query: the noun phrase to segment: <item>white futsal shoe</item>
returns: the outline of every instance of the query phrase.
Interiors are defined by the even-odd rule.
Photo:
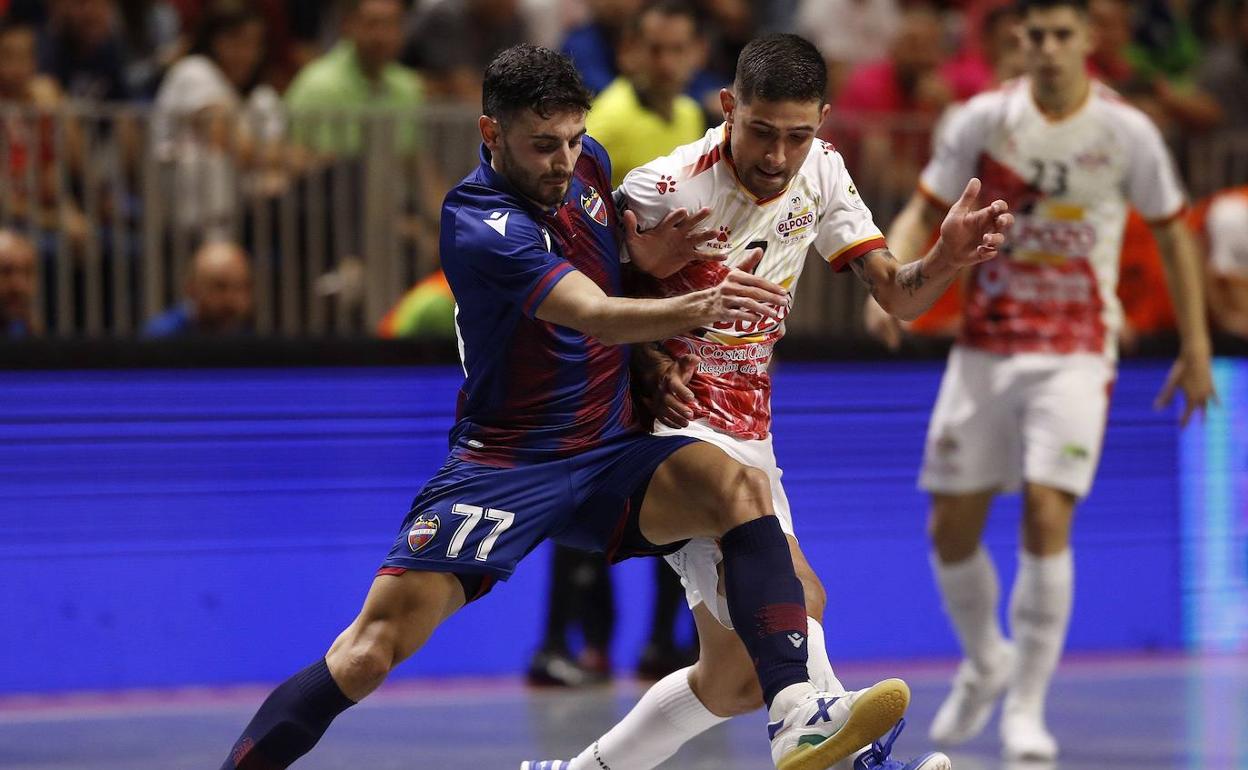
[[[932,741],[945,746],[957,745],[972,739],[982,732],[991,717],[997,701],[1002,695],[1010,682],[1015,667],[1016,653],[1013,644],[1008,643],[1001,648],[996,665],[990,671],[982,671],[968,660],[963,660],[954,678],[952,689],[936,713],[929,731],[929,736]]]
[[[824,770],[887,733],[902,717],[909,703],[910,693],[905,681],[893,678],[882,681],[867,689],[838,695],[816,691],[796,705],[780,720],[768,725],[773,760],[778,770]]]
[[[1058,745],[1056,739],[1046,728],[1042,714],[1029,710],[1010,708],[1008,701],[1001,720],[1000,729],[1003,756],[1006,760],[1032,762],[1050,762],[1056,759],[1058,754]]]

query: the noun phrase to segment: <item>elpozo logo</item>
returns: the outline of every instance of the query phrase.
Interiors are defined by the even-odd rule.
[[[429,544],[435,537],[440,527],[440,519],[436,514],[422,513],[414,521],[407,535],[407,541],[410,549],[413,553],[417,553]]]
[[[789,212],[785,218],[776,223],[776,233],[783,238],[789,238],[811,228],[815,221],[815,213],[808,207],[799,212]]]
[[[604,227],[608,225],[608,216],[605,204],[597,190],[592,187],[588,187],[586,192],[580,196],[580,201],[583,208],[590,217],[596,222]]]

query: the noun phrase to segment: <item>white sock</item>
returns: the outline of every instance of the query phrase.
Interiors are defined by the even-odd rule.
[[[835,694],[845,693],[846,689],[836,676],[834,672],[828,656],[823,628],[815,618],[808,617],[808,633],[807,637],[808,655],[808,670],[811,681],[818,690]]]
[[[964,656],[982,670],[992,669],[1005,640],[997,616],[997,608],[1000,597],[1000,586],[995,567],[987,551],[981,545],[972,556],[962,561],[949,564],[943,563],[934,551],[930,558],[937,584],[942,596],[944,608],[952,623],[961,644]]]
[[[1073,602],[1073,559],[1071,549],[1061,553],[1041,558],[1020,550],[1018,571],[1012,591],[1010,606],[1010,627],[1019,655],[1015,677],[1006,700],[1006,709],[1042,714],[1047,690],[1063,649]]]
[[[655,767],[676,753],[685,742],[727,719],[713,714],[698,699],[690,687],[688,679],[691,668],[684,668],[668,675],[648,689],[631,711],[607,733],[588,747],[570,763],[569,770],[647,770]]]

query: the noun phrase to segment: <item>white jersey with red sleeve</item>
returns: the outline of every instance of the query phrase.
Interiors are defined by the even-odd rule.
[[[718,234],[702,248],[727,255],[724,263],[698,262],[665,280],[645,279],[644,293],[667,297],[705,288],[719,282],[728,268],[742,265],[749,251],[759,247],[765,252],[755,274],[794,291],[809,253],[813,251],[839,271],[864,253],[885,246],[884,238],[857,192],[839,153],[828,143],[816,139],[797,174],[782,192],[759,200],[741,184],[729,154],[726,124],[709,130],[703,138],[630,172],[616,193],[617,201],[636,213],[642,230],[654,226],[669,212],[682,207],[692,212],[707,206],[712,212],[704,224]],[[774,345],[784,334],[784,322],[766,319],[761,322],[740,322],[695,330],[664,343],[673,355],[694,354],[701,360],[689,386],[699,401],[694,413],[716,429],[742,438],[761,439],[770,431],[770,381],[767,371]]]
[[[1119,254],[1129,203],[1151,222],[1165,221],[1182,214],[1187,200],[1158,129],[1145,114],[1126,103],[1108,87],[1093,80],[1086,100],[1073,114],[1056,121],[1045,116],[1035,104],[1029,80],[1023,77],[961,105],[938,129],[934,156],[921,175],[919,190],[943,207],[956,200],[972,175],[983,181],[982,202],[1003,198],[1014,212],[1015,223],[999,258],[976,266],[968,291],[961,344],[996,353],[1097,353],[1113,360],[1123,313],[1116,296]]]

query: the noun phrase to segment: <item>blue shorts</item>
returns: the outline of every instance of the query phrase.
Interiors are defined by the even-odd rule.
[[[483,465],[451,456],[415,498],[380,573],[397,574],[407,570],[436,571],[483,576],[470,600],[481,597],[495,581],[508,579],[521,559],[546,539],[584,551],[605,553],[614,561],[638,555],[662,555],[678,549],[683,543],[654,546],[641,536],[637,518],[650,479],[655,469],[675,451],[696,440],[682,436],[659,437],[645,434],[628,434],[579,455],[555,461],[505,468]]]

